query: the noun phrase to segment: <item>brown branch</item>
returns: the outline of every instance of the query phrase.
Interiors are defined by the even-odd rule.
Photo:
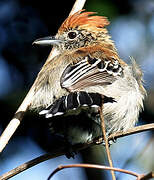
[[[102,107],[100,109],[100,116],[102,129],[103,139],[104,139],[106,151],[109,163],[110,167],[113,167],[113,164],[110,151],[109,146],[108,139],[106,135],[106,131],[105,122],[102,110],[103,108],[103,104]],[[116,179],[114,171],[111,170],[112,180],[116,180]]]
[[[124,137],[130,135],[131,135],[142,132],[149,130],[154,130],[154,123],[152,123],[148,124],[139,126],[137,126],[126,131],[127,132],[122,132],[122,131],[111,134],[108,138],[108,140],[111,140],[115,138],[116,139],[117,138]]]
[[[23,164],[0,176],[0,180],[5,180],[18,174],[40,163],[53,158],[60,156],[65,154],[65,150],[64,147],[62,147],[60,148],[51,150],[53,151],[49,153],[51,154],[46,154],[38,157]],[[142,132],[150,130],[154,130],[154,123],[149,124],[145,125],[135,127],[131,129],[126,132],[118,132],[114,134],[111,134],[108,138],[108,140],[112,140],[114,138],[118,138],[126,136],[133,134]],[[73,146],[73,150],[75,151],[79,151],[97,143],[99,140],[99,143],[102,142],[102,138],[99,139],[94,142],[90,142],[87,144],[83,145],[79,145]]]
[[[119,172],[128,174],[134,176],[138,178],[140,177],[140,174],[138,174],[134,172],[118,168],[110,167],[101,165],[87,164],[73,164],[69,165],[61,165],[56,168],[50,175],[47,180],[50,180],[51,177],[59,171],[63,169],[70,168],[80,167],[85,168],[94,168],[104,170],[108,170],[117,171]]]
[[[139,180],[147,180],[153,178],[154,178],[154,172],[150,172],[150,173],[143,175],[141,175]]]
[[[45,154],[29,161],[15,168],[10,171],[9,171],[1,176],[0,175],[0,180],[6,180],[26,170],[40,163],[45,161],[59,156],[64,155],[65,151],[64,152],[64,148],[59,149],[61,148],[57,149],[59,150],[56,149],[52,151],[52,154]]]
[[[1,135],[0,140],[0,152],[2,152],[5,147],[12,136],[20,124],[20,123],[22,120],[25,113],[28,109],[30,105],[31,101],[32,98],[34,94],[35,85],[36,79],[32,86],[22,103],[19,107],[15,114],[13,118],[8,125],[4,131]],[[84,5],[86,0],[76,0],[72,9],[70,13],[71,14],[72,14],[82,9]],[[47,62],[51,60],[51,59],[57,55],[57,52],[55,48],[53,48],[48,57],[46,61]]]

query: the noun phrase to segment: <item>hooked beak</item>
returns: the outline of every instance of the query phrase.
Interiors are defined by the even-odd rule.
[[[35,40],[32,44],[32,45],[36,44],[37,45],[44,45],[45,46],[51,45],[55,46],[53,45],[58,45],[64,41],[55,38],[55,36],[47,36],[49,37],[40,38]]]

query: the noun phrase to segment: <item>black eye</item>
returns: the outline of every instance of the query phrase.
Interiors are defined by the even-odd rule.
[[[68,36],[70,39],[74,39],[77,35],[77,33],[72,31],[73,32],[69,32],[68,34]]]

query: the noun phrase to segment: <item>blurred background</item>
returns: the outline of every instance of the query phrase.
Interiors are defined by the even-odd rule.
[[[65,5],[61,5],[62,1],[56,1],[16,0],[0,0],[0,110],[1,114],[0,121],[0,135],[21,103],[35,79],[37,74],[44,63],[50,52],[51,47],[33,47],[32,43],[35,39],[46,36],[56,34],[58,28],[69,13],[75,0],[69,0],[65,1]],[[98,15],[103,15],[108,17],[111,23],[108,27],[108,29],[115,43],[120,55],[125,61],[129,63],[129,56],[133,56],[144,72],[144,84],[148,94],[145,103],[145,110],[140,116],[139,124],[145,124],[154,122],[154,0],[87,0],[85,7],[87,11],[93,11],[98,12]],[[0,175],[27,161],[46,153],[53,145],[53,137],[50,136],[47,123],[45,119],[39,117],[36,113],[28,112],[24,118],[21,124],[0,157]],[[111,152],[115,168],[116,167],[128,169],[140,173],[145,173],[154,170],[154,155],[153,151],[154,145],[154,135],[150,131],[118,139],[111,147]],[[73,159],[68,159],[64,156],[59,157],[42,163],[12,178],[12,180],[19,180],[34,179],[41,180],[46,179],[51,172],[55,168],[60,164],[81,163],[94,163],[108,165],[104,147],[101,145],[84,150]],[[112,179],[109,172],[97,170],[86,170],[78,168],[74,169],[64,170],[53,177],[54,180],[60,179],[75,180]],[[116,173],[118,180],[126,180],[133,179],[133,177],[125,174]]]

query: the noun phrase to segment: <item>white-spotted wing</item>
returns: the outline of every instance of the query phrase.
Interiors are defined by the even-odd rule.
[[[103,59],[105,60],[101,61],[103,60],[97,58],[93,58],[88,55],[89,56],[85,56],[85,58],[79,62],[75,64],[71,64],[67,66],[63,73],[61,77],[61,85],[62,87],[67,89],[70,91],[80,90],[81,89],[89,86],[100,85],[105,85],[113,83],[116,79],[117,76],[121,76],[122,74],[122,69],[117,60],[112,61]]]
[[[70,111],[74,112],[78,109],[82,107],[94,107],[96,108],[101,107],[102,103],[108,103],[108,102],[112,103],[116,101],[111,97],[103,96],[97,93],[89,93],[82,91],[79,92],[73,92],[67,95],[68,96],[63,96],[54,102],[54,103],[44,110],[43,110],[38,114],[43,115],[45,115],[46,118],[50,118],[54,116],[64,115],[68,113]]]

